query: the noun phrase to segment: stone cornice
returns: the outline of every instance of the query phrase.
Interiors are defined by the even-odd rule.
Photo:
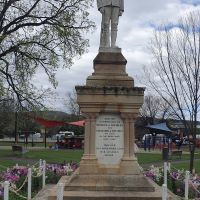
[[[129,87],[131,88],[125,87],[114,87],[110,86],[106,87],[101,87],[83,86],[77,86],[75,87],[78,94],[97,94],[118,95],[144,95],[145,88],[143,87]]]

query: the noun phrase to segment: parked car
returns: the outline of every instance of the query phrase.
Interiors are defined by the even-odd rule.
[[[37,139],[41,137],[41,133],[33,133],[35,134],[30,134],[29,137],[35,139]]]
[[[54,139],[62,140],[67,137],[74,137],[74,132],[66,131],[59,131],[59,133],[55,135],[52,136],[52,139],[56,140]]]

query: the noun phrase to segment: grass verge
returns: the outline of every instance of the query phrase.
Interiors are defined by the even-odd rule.
[[[44,149],[46,150],[32,150],[28,152],[23,155],[19,153],[15,154],[10,150],[0,150],[0,171],[4,170],[8,167],[11,167],[17,163],[20,165],[25,165],[30,164],[30,165],[42,159],[47,161],[47,163],[63,163],[64,161],[68,162],[72,161],[76,162],[80,162],[81,158],[83,154],[83,150],[65,150],[53,151],[49,149]],[[160,153],[155,153],[151,152],[149,153],[137,153],[136,155],[138,159],[139,164],[142,165],[146,165],[147,167],[154,164],[154,165],[158,164],[162,165],[162,154]],[[179,169],[189,169],[189,154],[187,153],[183,155],[181,159],[173,159],[172,162],[172,166]],[[197,173],[200,174],[200,160],[196,160],[194,163],[195,167]],[[200,155],[198,152],[195,156],[196,159],[200,159]]]

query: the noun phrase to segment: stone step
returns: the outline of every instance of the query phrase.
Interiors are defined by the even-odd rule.
[[[128,191],[133,192],[131,191],[142,192],[153,192],[155,191],[155,187],[149,182],[149,179],[143,176],[135,175],[83,175],[79,175],[74,174],[71,178],[69,182],[65,184],[65,190],[68,191],[121,191],[123,192]]]
[[[64,196],[63,200],[151,200],[160,200],[162,199],[160,195],[160,193],[152,192],[131,192],[113,191],[64,191]],[[48,199],[49,200],[56,200],[56,198],[54,195],[50,195]]]
[[[131,191],[138,192],[136,191],[142,192],[146,191],[146,192],[148,191],[153,192],[154,188],[142,187],[114,187],[114,188],[111,186],[65,186],[64,190],[67,191],[88,191],[86,190],[93,191]]]
[[[108,191],[102,190],[104,191],[97,191],[99,190],[93,191],[89,190],[90,188],[91,187],[86,188],[88,189],[79,187],[79,191],[77,187],[74,191],[68,189],[72,189],[72,187],[67,188],[65,187],[66,190],[64,192],[64,196],[63,200],[160,200],[162,199],[161,194],[163,189],[150,179],[147,180],[151,183],[150,184],[155,188],[155,191],[146,191],[140,192],[142,191],[115,191],[112,187],[112,191]],[[48,200],[55,200],[57,199],[56,194],[57,194],[56,187],[53,187],[51,191],[47,191],[49,192],[48,196]],[[59,182],[68,185],[67,183],[69,183],[72,178],[72,177],[63,176],[60,180]],[[173,192],[168,191],[168,200],[179,200],[181,199],[172,193]],[[85,182],[87,186],[88,184],[87,179],[85,176]]]

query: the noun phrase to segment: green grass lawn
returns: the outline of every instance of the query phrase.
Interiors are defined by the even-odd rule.
[[[152,153],[137,153],[136,155],[138,159],[138,162],[143,164],[154,163],[162,161],[162,152],[158,153],[154,153],[150,152]],[[181,160],[189,160],[190,156],[189,153],[184,153],[181,158]],[[195,155],[195,159],[200,159],[200,153],[196,153]],[[173,161],[178,159],[177,157],[173,157],[172,160]]]
[[[33,144],[32,146],[32,142],[29,141],[27,145],[26,146],[28,147],[33,147],[31,146],[38,147],[45,147],[45,144],[42,142],[33,142]],[[15,142],[0,142],[0,146],[12,146],[14,143]],[[55,143],[56,142],[51,141],[53,142],[47,142],[47,146],[48,148],[50,144],[51,145]],[[25,145],[24,142],[19,142],[18,144],[22,146],[25,146]]]
[[[83,152],[83,150],[65,150],[53,151],[49,149],[45,149],[47,150],[33,150],[28,152],[23,155],[20,153],[14,153],[10,150],[0,150],[0,170],[4,170],[5,168],[10,167],[16,164],[17,163],[20,165],[25,165],[30,164],[30,165],[36,162],[40,159],[46,160],[47,163],[63,163],[64,161],[68,162],[72,161],[76,162],[80,162]]]
[[[189,160],[188,162],[182,163],[173,163],[173,165],[172,166],[177,169],[187,169],[188,171],[189,167],[189,163],[190,165]],[[198,174],[200,174],[200,160],[198,160],[194,162],[195,173],[196,172]]]
[[[20,165],[25,165],[30,164],[30,165],[42,159],[47,161],[47,163],[63,163],[64,161],[69,162],[69,161],[80,162],[81,158],[83,154],[83,150],[64,150],[54,151],[49,149],[45,149],[43,150],[31,150],[23,155],[19,153],[15,154],[10,150],[0,150],[0,171],[12,166],[16,164],[17,163]],[[155,153],[151,152],[152,153],[137,153],[136,155],[138,159],[138,161],[140,165],[145,165],[147,169],[148,167],[149,166],[154,164],[156,167],[156,164],[162,165],[162,153],[160,152]],[[175,161],[180,159],[173,158],[172,162],[172,166],[176,168],[182,169],[188,169],[189,167],[189,154],[187,153],[182,155],[182,157],[180,161],[183,161],[183,163],[174,163]],[[196,161],[195,162],[195,166],[196,172],[200,174],[200,161],[198,160]],[[197,153],[195,156],[196,159],[200,159],[200,153]]]
[[[27,162],[19,161],[17,162],[13,160],[8,160],[10,159],[6,160],[8,159],[2,160],[1,158],[0,165],[0,171],[4,171],[8,168],[13,166],[17,164],[16,163],[20,165],[27,165],[28,163]]]
[[[141,164],[145,164],[160,162],[162,159],[162,155],[158,153],[137,153],[136,156],[138,158],[138,162]]]
[[[80,162],[83,152],[83,150],[64,150],[54,151],[47,149],[49,150],[32,151],[26,153],[24,157],[26,158],[38,160],[41,159],[45,160],[50,163],[63,163],[65,161],[71,161]]]
[[[15,154],[10,150],[0,150],[0,171],[5,170],[9,167],[11,167],[17,164],[15,163],[18,163],[20,165],[27,165],[28,163],[28,162],[21,160],[20,161],[21,155],[22,154]],[[12,156],[16,157],[16,160],[12,158],[14,157]]]

